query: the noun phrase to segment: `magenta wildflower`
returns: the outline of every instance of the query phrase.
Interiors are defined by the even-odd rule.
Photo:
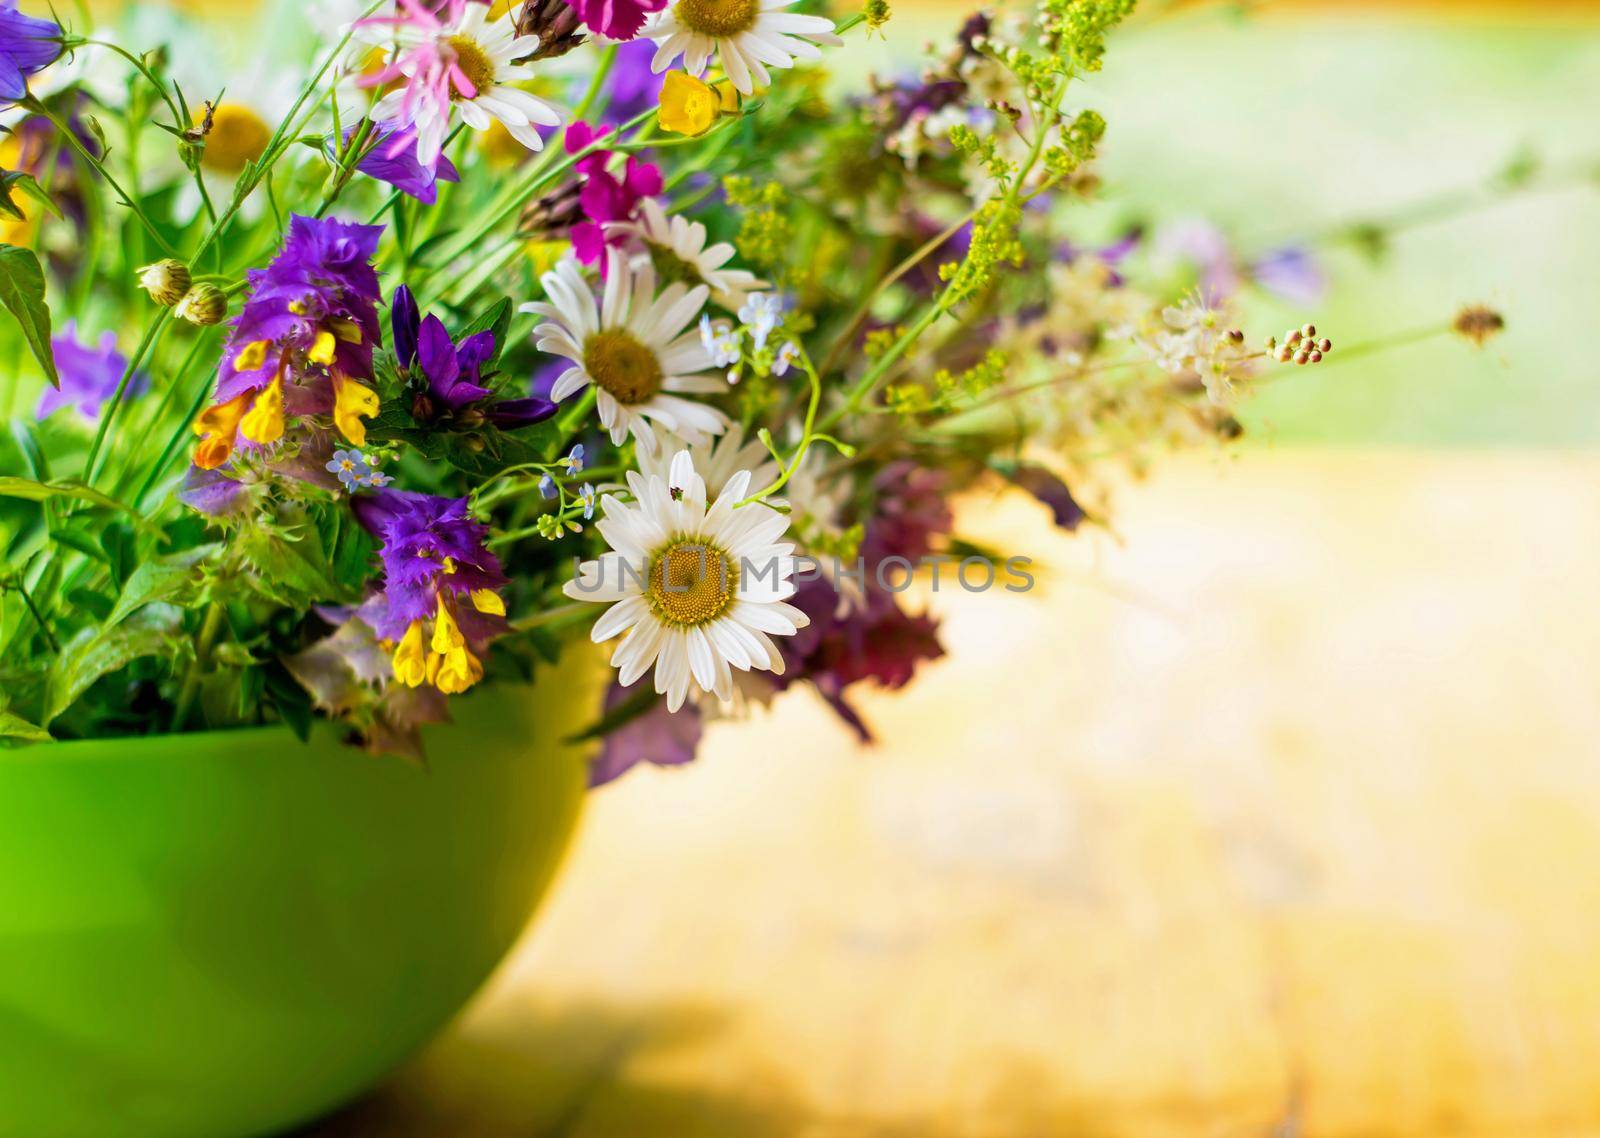
[[[571,5],[589,30],[614,40],[627,41],[635,38],[643,26],[647,15],[663,10],[667,5],[667,0],[570,0]]]
[[[601,148],[594,150],[576,162],[576,168],[584,179],[578,199],[587,220],[573,226],[569,237],[580,263],[599,264],[603,275],[607,269],[606,249],[627,241],[621,225],[636,218],[640,200],[661,193],[663,182],[660,168],[629,155],[620,176],[608,169],[615,152]],[[567,151],[575,155],[605,137],[612,128],[596,129],[581,121],[569,125],[564,140]]]

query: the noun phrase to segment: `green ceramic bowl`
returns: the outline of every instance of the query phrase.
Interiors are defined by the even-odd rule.
[[[427,768],[342,747],[335,727],[322,723],[308,746],[280,728],[44,745],[0,752],[0,1135],[9,1138],[256,1138],[313,1118],[363,1091],[435,1034],[478,988],[518,937],[562,861],[584,800],[585,753],[563,740],[593,719],[601,676],[592,655],[576,648],[533,686],[485,688],[454,703],[455,724],[429,729]]]

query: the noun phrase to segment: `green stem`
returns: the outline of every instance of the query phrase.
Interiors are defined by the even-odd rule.
[[[19,574],[15,580],[15,585],[27,608],[53,652],[60,653],[61,645],[49,627],[30,594],[22,578]]]
[[[91,486],[97,473],[97,460],[108,433],[111,422],[137,369],[169,322],[170,313],[164,307],[156,312],[134,354],[130,359],[113,394],[101,412],[97,431],[84,463],[84,481]]]
[[[161,234],[133,197],[129,194],[93,152],[88,149],[66,122],[37,99],[29,97],[20,104],[30,111],[48,119],[79,156],[110,186],[126,207],[130,209],[159,247],[169,256],[176,256],[175,250]]]
[[[823,421],[822,430],[828,430],[846,414],[856,411],[892,367],[928,328],[955,303],[955,282],[951,281],[917,320],[853,387],[846,400]],[[1051,129],[1060,119],[1060,103],[1070,79],[1065,73],[1057,82],[1051,93],[1040,107],[1041,113],[1035,132],[1035,138],[1025,159],[1017,169],[1013,181],[1002,200],[1001,213],[1015,207],[1031,172],[1038,162]]]
[[[546,609],[511,622],[512,630],[518,632],[527,631],[547,625],[558,623],[587,614],[597,615],[596,606],[588,602],[579,601]]]
[[[202,669],[208,664],[213,645],[221,628],[224,610],[220,602],[212,600],[207,608],[196,641],[195,656],[188,668],[175,707],[170,730],[174,734],[182,729],[198,691],[202,676]]]
[[[129,501],[132,508],[142,511],[145,498],[168,466],[211,390],[210,377],[208,373],[197,389],[186,415],[176,426],[156,463],[149,470],[139,490]],[[181,382],[181,375],[174,382]]]
[[[299,132],[291,127],[311,93],[316,90],[329,69],[345,50],[354,32],[353,24],[328,53],[317,70],[298,96],[272,135],[260,159],[250,165],[235,185],[232,201],[204,236],[189,259],[192,264],[198,263],[204,253],[220,236],[249,195],[289,145],[285,136]],[[385,0],[375,0],[357,20],[370,16],[382,6]]]
[[[779,476],[766,487],[740,501],[737,505],[742,506],[763,500],[783,487],[797,470],[816,437],[812,432],[821,396],[821,384],[818,372],[802,349],[800,361],[806,370],[810,384],[810,396],[804,422],[801,441],[791,460],[786,466],[772,445],[770,433],[765,427],[758,433],[761,440],[779,462],[781,468]]]

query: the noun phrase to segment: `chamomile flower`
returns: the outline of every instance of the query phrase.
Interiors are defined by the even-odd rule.
[[[410,128],[416,136],[419,162],[428,167],[437,162],[445,138],[457,116],[474,130],[486,131],[497,121],[522,145],[537,152],[544,144],[535,126],[557,127],[561,118],[552,106],[514,85],[534,78],[533,68],[512,61],[532,55],[539,43],[537,36],[517,36],[515,14],[509,11],[492,21],[489,6],[477,2],[460,5],[457,12],[436,13],[416,0],[400,0],[400,16],[365,20],[357,26],[374,42],[395,42],[400,53],[390,65],[361,81],[367,85],[382,85],[398,79],[403,83],[374,104],[373,118]]]
[[[659,74],[681,55],[688,73],[702,75],[714,53],[738,92],[749,96],[757,86],[766,87],[772,81],[767,67],[788,68],[798,59],[817,59],[821,54],[817,44],[836,46],[842,42],[833,32],[833,23],[826,18],[783,11],[796,0],[679,0],[646,26],[644,34],[659,45],[651,65]]]
[[[642,240],[659,276],[666,281],[680,281],[690,284],[703,283],[710,288],[712,302],[732,312],[743,304],[750,291],[767,287],[766,283],[747,270],[727,267],[735,252],[734,246],[726,241],[707,245],[707,230],[703,224],[677,215],[668,216],[660,203],[653,197],[639,201],[638,219],[628,227]]]
[[[603,519],[596,527],[612,548],[598,559],[583,563],[563,591],[573,599],[610,604],[590,633],[597,644],[625,633],[610,657],[621,685],[628,687],[654,668],[654,686],[674,712],[694,691],[713,693],[725,701],[734,698],[734,671],[766,670],[781,674],[786,665],[771,637],[792,634],[810,622],[805,614],[785,601],[795,592],[793,546],[782,541],[789,519],[763,503],[738,504],[750,491],[751,472],[737,472],[713,501],[687,449],[674,454],[666,477],[628,472],[632,503],[608,493],[602,500]]]
[[[691,445],[671,437],[663,439],[665,446],[653,456],[639,456],[638,464],[642,475],[669,479],[671,463],[678,451],[688,449],[695,469],[705,481],[709,494],[714,497],[720,494],[736,474],[746,470],[750,475],[750,486],[758,491],[773,482],[779,474],[779,466],[761,441],[745,439],[743,426],[735,421],[723,436]]]
[[[542,278],[548,301],[524,305],[522,310],[547,318],[535,328],[538,349],[571,359],[572,363],[556,380],[549,396],[558,403],[590,384],[596,388],[599,419],[618,446],[632,433],[642,453],[653,453],[658,445],[652,423],[694,442],[724,432],[729,421],[721,411],[681,396],[688,394],[713,394],[728,389],[724,379],[705,374],[712,365],[696,331],[686,329],[704,306],[709,289],[704,284],[690,288],[678,281],[657,293],[655,270],[648,263],[627,269],[621,254],[614,250],[602,297],[597,298],[575,259],[567,258]]]

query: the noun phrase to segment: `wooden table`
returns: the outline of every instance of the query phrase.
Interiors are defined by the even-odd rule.
[[[903,695],[862,701],[886,742],[863,752],[808,695],[790,696],[757,722],[715,729],[700,763],[684,773],[647,769],[596,795],[579,847],[549,910],[484,997],[450,1033],[377,1095],[310,1133],[318,1137],[737,1136],[964,1138],[1059,1136],[1574,1136],[1600,1133],[1600,459],[1525,455],[1254,454],[1235,464],[1192,459],[1121,495],[1120,536],[1058,537],[1032,502],[1010,499],[970,511],[966,531],[1051,565],[1035,595],[940,593],[952,655]]]

